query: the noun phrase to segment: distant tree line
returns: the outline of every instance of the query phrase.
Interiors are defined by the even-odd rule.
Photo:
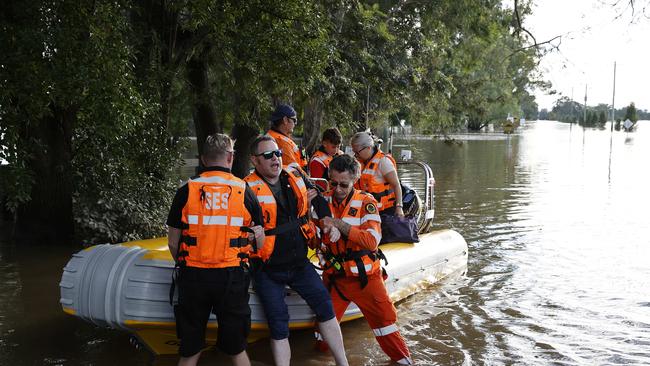
[[[557,100],[551,112],[544,108],[540,110],[538,117],[542,120],[555,120],[570,123],[576,123],[587,126],[597,126],[602,125],[611,120],[611,105],[601,103],[595,106],[587,106],[586,111],[586,120],[585,117],[585,106],[575,101],[571,101],[568,97],[563,97]],[[619,121],[629,119],[633,122],[640,120],[650,120],[650,111],[637,109],[632,101],[627,107],[619,109],[615,109],[615,120]]]
[[[521,29],[521,20],[531,13],[530,2],[519,2],[516,13],[496,0],[481,1],[459,0],[426,1],[296,0],[200,1],[129,0],[99,1],[34,0],[1,2],[0,18],[0,159],[6,160],[0,179],[5,205],[12,213],[16,233],[52,240],[68,241],[72,238],[113,242],[162,234],[166,211],[176,185],[182,152],[188,148],[187,136],[196,135],[199,152],[207,134],[226,131],[236,139],[237,158],[233,170],[240,177],[248,171],[247,149],[251,140],[267,127],[267,118],[274,105],[284,101],[295,105],[301,122],[298,132],[309,150],[317,146],[321,129],[335,124],[348,132],[403,119],[426,133],[461,128],[478,129],[509,114],[532,117],[538,112],[531,88],[544,85],[536,70],[539,52]]]

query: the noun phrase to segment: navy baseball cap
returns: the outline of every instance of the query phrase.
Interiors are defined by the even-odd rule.
[[[285,104],[279,104],[274,111],[271,116],[271,121],[277,121],[285,117],[290,117],[288,118],[296,117],[296,112],[292,106]]]

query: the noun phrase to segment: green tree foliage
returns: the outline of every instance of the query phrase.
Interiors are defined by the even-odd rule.
[[[247,144],[268,126],[267,116],[278,102],[293,103],[304,123],[297,128],[308,148],[317,145],[322,128],[337,124],[345,133],[404,120],[424,131],[441,131],[469,127],[476,130],[492,121],[503,120],[508,113],[530,119],[537,115],[537,106],[531,93],[533,87],[544,87],[535,70],[539,53],[519,29],[513,11],[496,0],[480,1],[397,2],[385,0],[292,0],[206,1],[120,0],[112,2],[73,2],[62,0],[40,0],[2,4],[0,18],[0,93],[0,157],[9,162],[8,173],[1,177],[9,208],[17,213],[18,232],[37,232],[23,225],[31,220],[35,228],[46,228],[51,237],[69,238],[73,231],[78,238],[116,241],[161,234],[187,135],[196,134],[199,151],[206,135],[222,130],[236,138],[237,159],[233,171],[241,176],[248,171]],[[531,13],[530,3],[519,4],[519,19]]]
[[[143,97],[134,76],[131,50],[127,42],[132,30],[125,15],[127,10],[122,3],[80,3],[53,1],[34,1],[26,3],[11,2],[3,6],[0,23],[3,28],[0,48],[12,51],[3,53],[0,64],[0,114],[3,146],[2,157],[9,162],[9,173],[2,177],[8,204],[17,213],[16,232],[47,240],[70,240],[76,227],[79,238],[113,241],[161,233],[163,218],[159,205],[170,201],[171,173],[178,164],[178,147],[169,144],[169,136],[159,121],[155,103]]]
[[[634,102],[632,102],[627,108],[625,113],[624,120],[628,119],[633,122],[637,122],[638,121],[637,112]]]
[[[540,113],[540,119],[546,119],[572,123],[578,122],[583,125],[584,107],[583,105],[566,97],[561,97],[556,101],[552,110],[545,113],[543,109]],[[588,106],[587,121],[586,126],[601,126],[608,121],[611,115],[611,106],[603,103],[593,107]],[[628,113],[635,114],[637,119],[650,119],[650,114],[645,110],[637,110],[632,102],[629,106],[624,109],[619,109],[615,111],[616,118],[624,120],[628,118]]]

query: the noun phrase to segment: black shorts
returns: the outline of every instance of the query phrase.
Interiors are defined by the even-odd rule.
[[[185,267],[180,270],[178,281],[179,300],[174,310],[176,318],[177,334],[180,340],[179,354],[183,357],[190,357],[201,351],[205,346],[205,332],[210,313],[214,313],[217,318],[218,327],[217,340],[217,347],[228,355],[235,355],[245,350],[251,323],[251,311],[248,303],[250,278],[248,272],[241,267],[234,267],[209,269],[190,267]]]

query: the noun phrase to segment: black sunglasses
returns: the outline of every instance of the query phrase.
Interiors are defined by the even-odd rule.
[[[282,151],[279,149],[275,150],[273,150],[264,152],[259,154],[256,154],[257,157],[262,156],[267,160],[271,159],[274,155],[278,158],[280,158],[282,155]]]
[[[343,189],[345,189],[349,188],[352,184],[353,183],[342,183],[331,180],[330,179],[330,184],[332,187],[336,187],[339,186]]]

